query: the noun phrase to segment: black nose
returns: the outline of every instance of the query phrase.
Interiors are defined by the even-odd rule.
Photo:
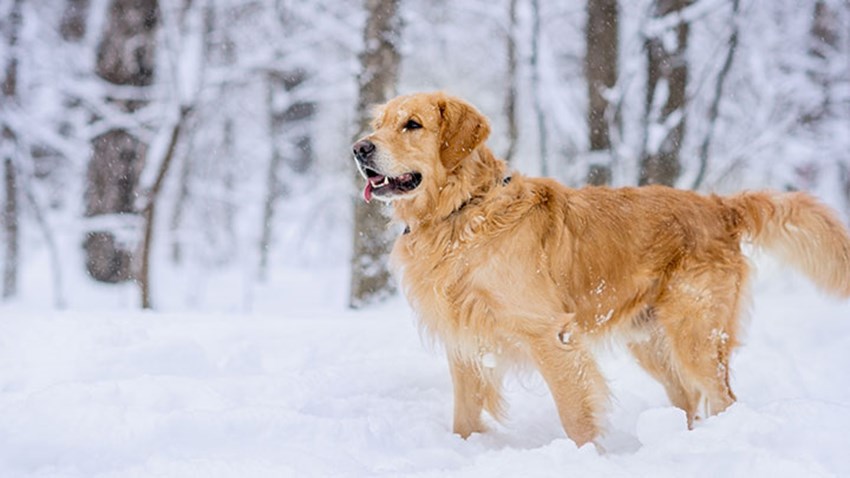
[[[353,148],[353,152],[355,156],[358,160],[362,162],[366,161],[371,158],[376,148],[374,144],[368,140],[361,140],[354,144]]]

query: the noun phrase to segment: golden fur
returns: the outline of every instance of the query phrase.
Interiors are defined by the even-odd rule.
[[[537,368],[551,390],[566,434],[579,445],[597,439],[608,393],[605,382],[588,349],[599,338],[614,336],[630,339],[628,347],[642,367],[664,386],[672,403],[686,412],[690,426],[695,419],[722,411],[736,399],[729,385],[729,357],[739,342],[740,318],[748,277],[748,263],[741,251],[741,241],[749,241],[776,254],[827,291],[841,297],[850,297],[850,236],[832,211],[804,193],[747,192],[728,197],[710,196],[663,187],[569,189],[550,179],[530,178],[513,172],[508,183],[506,165],[483,144],[489,133],[488,121],[470,104],[441,93],[401,96],[376,109],[373,133],[364,138],[376,148],[368,161],[374,173],[393,177],[417,171],[422,182],[413,190],[380,198],[393,202],[394,217],[408,228],[398,239],[391,256],[406,293],[424,328],[446,346],[454,387],[454,431],[464,437],[484,429],[480,415],[483,409],[498,419],[505,413],[499,387],[504,372],[514,364],[528,363]]]

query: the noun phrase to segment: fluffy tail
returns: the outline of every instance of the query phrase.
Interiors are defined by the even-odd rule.
[[[727,198],[725,202],[736,212],[734,222],[746,238],[804,274],[825,292],[845,298],[850,297],[850,234],[834,212],[811,196],[801,192],[787,193],[747,192]]]

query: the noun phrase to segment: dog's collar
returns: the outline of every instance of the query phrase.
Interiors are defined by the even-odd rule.
[[[470,198],[465,201],[457,208],[448,215],[451,216],[458,213],[463,209],[471,202],[473,198]],[[512,181],[512,176],[505,176],[501,182],[502,186],[506,186]],[[405,225],[402,235],[406,235],[410,234],[411,230],[410,225]]]

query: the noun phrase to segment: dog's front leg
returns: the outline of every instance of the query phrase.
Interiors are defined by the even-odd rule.
[[[486,431],[481,418],[481,413],[484,407],[486,385],[481,375],[481,367],[476,364],[470,363],[450,351],[448,356],[454,390],[454,412],[453,431],[465,439],[473,433],[478,433]]]
[[[565,331],[542,334],[532,339],[531,348],[534,361],[553,395],[561,421],[567,435],[580,446],[597,438],[600,432],[598,422],[607,402],[607,386],[592,357],[575,337]]]

